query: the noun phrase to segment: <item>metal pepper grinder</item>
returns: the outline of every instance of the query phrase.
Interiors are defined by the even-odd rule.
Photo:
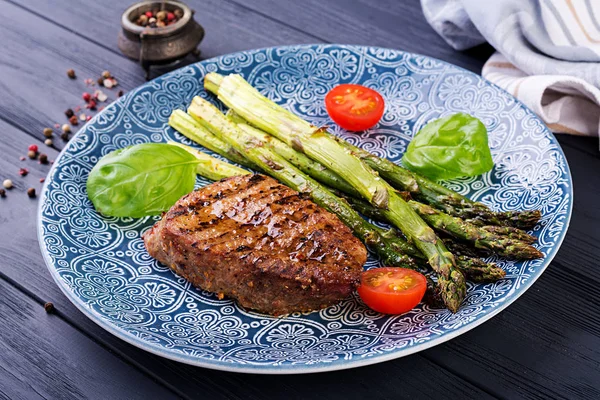
[[[144,70],[146,80],[148,80],[153,66],[169,66],[179,64],[189,53],[199,59],[200,51],[197,47],[203,38],[205,33],[204,28],[193,19],[194,12],[186,4],[176,1],[166,0],[164,1],[144,1],[133,4],[123,14],[121,20],[122,29],[119,33],[118,40],[118,45],[121,51],[128,57],[138,61]],[[136,24],[140,17],[149,11],[153,13],[158,10],[172,13],[176,13],[181,16],[178,20],[165,26],[157,26],[153,24],[142,26]]]

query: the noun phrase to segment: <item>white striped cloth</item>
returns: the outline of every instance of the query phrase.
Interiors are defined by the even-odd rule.
[[[554,132],[598,136],[600,129],[600,0],[496,0],[492,1],[470,0],[421,0],[425,16],[434,29],[453,47],[460,50],[488,41],[497,51],[484,66],[482,76],[515,95],[541,117]]]

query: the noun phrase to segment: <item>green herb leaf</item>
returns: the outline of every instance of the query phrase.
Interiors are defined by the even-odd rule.
[[[167,210],[181,197],[194,189],[198,159],[185,150],[176,146],[162,143],[145,143],[125,148],[116,150],[102,157],[89,174],[86,185],[88,194],[97,211],[107,216],[126,217],[140,217],[159,214]]]
[[[435,180],[448,179],[469,176],[476,176],[491,170],[494,166],[488,143],[488,137],[486,128],[480,120],[468,114],[459,113],[429,122],[418,132],[410,143],[402,159],[403,164],[411,170]]]

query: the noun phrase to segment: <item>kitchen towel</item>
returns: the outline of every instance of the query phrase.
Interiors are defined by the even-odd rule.
[[[462,50],[488,41],[498,51],[483,65],[482,76],[515,95],[541,117],[553,132],[598,136],[600,129],[600,0],[421,0],[425,17],[434,29],[455,49]]]

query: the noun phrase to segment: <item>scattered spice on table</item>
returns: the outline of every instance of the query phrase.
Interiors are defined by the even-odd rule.
[[[27,194],[30,198],[34,198],[36,197],[36,193],[35,188],[28,188],[27,190]]]
[[[44,183],[45,182],[45,178],[40,178],[39,181],[40,183]]]
[[[46,302],[44,305],[44,310],[48,313],[52,313],[55,309],[55,308],[52,302]]]
[[[5,179],[3,182],[3,187],[7,189],[11,189],[13,187],[13,183],[12,180],[8,179]]]
[[[46,154],[42,153],[39,156],[39,162],[42,164],[47,164],[48,162],[48,156]]]
[[[6,190],[1,188],[0,189],[0,198],[5,198],[6,196]]]
[[[22,161],[26,160],[26,157],[22,156],[18,159],[20,159],[20,161]]]
[[[53,135],[53,130],[50,128],[44,128],[43,131],[44,136],[48,138],[52,137]]]
[[[34,159],[37,158],[37,152],[35,151],[29,150],[27,154],[30,159]]]
[[[76,74],[74,70],[72,69],[68,69],[67,71],[67,75],[70,79],[74,79],[76,78]]]
[[[46,146],[52,146],[53,144],[53,140],[49,138],[44,141],[44,142]]]
[[[63,132],[61,135],[61,139],[66,142],[67,140],[68,142],[70,138],[69,136],[69,132]]]
[[[65,114],[67,118],[71,118],[74,114],[74,111],[70,108],[65,111]]]
[[[63,132],[67,134],[71,132],[71,127],[67,124],[63,124],[61,128]]]
[[[30,171],[26,168],[20,168],[19,171],[19,175],[24,177],[25,175],[26,177],[29,172]]]
[[[119,90],[117,94],[117,95],[119,98],[123,96],[124,93],[123,90]]]
[[[57,129],[60,128],[60,124],[59,123],[55,123],[54,127]]]
[[[74,126],[78,125],[79,124],[77,116],[74,115],[69,118],[69,120],[70,124]]]

